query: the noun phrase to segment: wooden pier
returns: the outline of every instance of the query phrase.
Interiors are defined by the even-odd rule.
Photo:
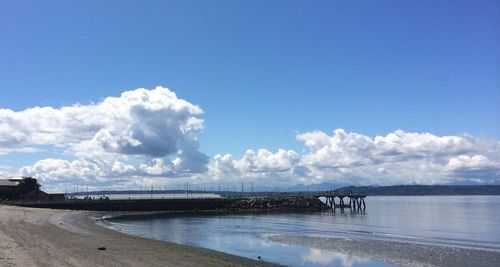
[[[345,193],[331,192],[327,192],[320,197],[326,197],[326,203],[334,212],[338,208],[343,211],[346,207],[352,210],[365,210],[366,208],[365,200],[366,195],[361,194]],[[348,198],[349,202],[348,203],[343,200]],[[335,200],[338,198],[338,201]]]

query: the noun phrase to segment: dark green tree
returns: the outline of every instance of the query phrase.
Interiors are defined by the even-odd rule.
[[[24,179],[20,181],[16,189],[18,195],[30,193],[31,192],[37,190],[41,187],[39,183],[38,185],[37,179],[30,177],[23,177]]]

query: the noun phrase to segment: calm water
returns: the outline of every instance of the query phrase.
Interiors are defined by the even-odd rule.
[[[322,249],[320,244],[310,247],[291,245],[270,241],[268,236],[276,235],[339,237],[354,237],[366,239],[379,239],[418,243],[427,243],[445,246],[460,247],[500,251],[500,196],[423,196],[419,197],[367,197],[367,210],[363,214],[341,213],[337,210],[336,214],[328,213],[296,214],[253,214],[194,216],[196,215],[145,217],[114,219],[109,222],[110,227],[128,233],[145,237],[212,249],[255,259],[260,255],[265,260],[293,266],[388,266],[386,264]]]

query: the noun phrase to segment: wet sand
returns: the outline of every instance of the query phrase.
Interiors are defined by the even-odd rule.
[[[333,250],[341,253],[380,261],[401,266],[451,266],[456,267],[485,266],[489,266],[493,267],[500,266],[500,253],[495,251],[453,247],[440,246],[436,245],[418,244],[379,240],[347,238],[315,237],[278,235],[274,235],[269,237],[273,241],[290,244],[307,246],[323,250]]]
[[[94,213],[79,211],[72,211],[28,208],[0,205],[0,266],[273,266],[265,262],[252,260],[211,250],[186,246],[132,236],[110,230],[98,225],[90,218]],[[98,250],[104,246],[105,250]]]

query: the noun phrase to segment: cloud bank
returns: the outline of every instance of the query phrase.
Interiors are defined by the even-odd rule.
[[[292,150],[279,150],[276,154],[261,148],[258,153],[248,150],[241,159],[235,159],[229,154],[215,156],[210,166],[210,174],[218,179],[233,177],[241,177],[252,180],[284,181],[286,183],[311,183],[332,182],[342,184],[369,185],[414,184],[481,183],[498,183],[500,179],[500,142],[471,136],[438,136],[427,133],[408,133],[398,130],[385,136],[377,136],[373,138],[360,134],[338,129],[330,135],[321,131],[304,132],[297,135],[297,140],[303,142],[308,151],[301,155]]]
[[[198,135],[203,131],[202,108],[178,97],[175,93],[164,87],[157,87],[151,90],[139,89],[124,92],[118,97],[108,97],[97,103],[56,108],[52,107],[34,107],[19,111],[0,109],[0,155],[7,156],[12,153],[30,153],[40,151],[45,147],[57,147],[63,151],[59,157],[42,159],[18,170],[18,174],[37,177],[50,187],[63,184],[120,185],[136,186],[145,179],[169,183],[175,178],[181,177],[199,183],[227,183],[245,181],[265,185],[289,186],[300,183],[305,184],[328,182],[343,184],[365,185],[474,183],[483,184],[500,183],[500,141],[467,135],[457,136],[439,136],[428,133],[409,133],[402,130],[397,130],[384,136],[373,137],[338,129],[329,134],[322,131],[311,131],[297,134],[296,139],[303,144],[305,149],[300,153],[293,150],[281,149],[274,152],[264,148],[257,151],[247,150],[239,159],[230,154],[218,154],[211,159],[199,150]]]

